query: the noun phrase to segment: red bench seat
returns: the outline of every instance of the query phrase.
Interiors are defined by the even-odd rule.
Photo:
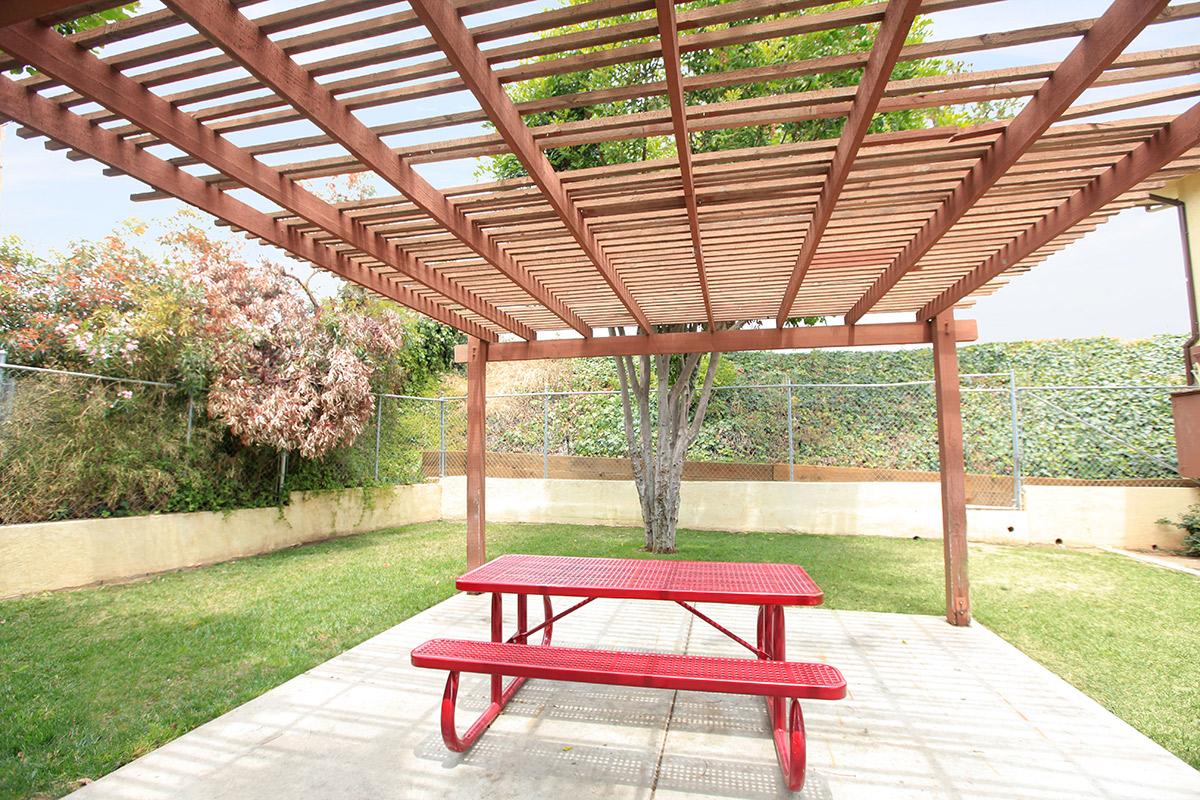
[[[450,639],[434,639],[415,648],[411,655],[414,666],[452,671],[602,684],[795,698],[834,700],[845,697],[846,683],[839,670],[827,664],[814,663],[586,649]]]

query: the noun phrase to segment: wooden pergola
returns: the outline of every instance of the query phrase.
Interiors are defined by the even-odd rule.
[[[1198,82],[1145,91],[1138,84],[1200,72],[1200,45],[1126,53],[1143,28],[1200,17],[1200,1],[1114,0],[1095,18],[906,44],[915,15],[998,3],[994,0],[889,0],[830,10],[827,0],[741,0],[681,11],[672,0],[596,0],[474,25],[472,16],[519,5],[522,0],[318,0],[252,19],[257,0],[164,0],[164,9],[63,37],[52,24],[120,5],[120,0],[0,3],[0,62],[36,68],[32,76],[0,78],[0,114],[74,159],[93,159],[152,187],[137,199],[175,197],[209,213],[236,229],[468,334],[468,563],[484,561],[484,404],[488,361],[615,355],[931,343],[934,355],[949,621],[969,622],[963,453],[956,343],[975,339],[974,323],[954,320],[954,311],[993,291],[1125,208],[1150,204],[1153,190],[1200,167],[1200,103],[1181,114],[1087,121],[1103,115],[1200,95]],[[681,53],[849,26],[874,26],[872,49],[696,76],[681,71]],[[1063,61],[892,81],[896,63],[1057,41],[1075,42]],[[662,60],[665,80],[514,103],[505,86],[599,66]],[[838,138],[692,154],[690,133],[821,119],[845,120]],[[875,114],[1010,99],[1025,101],[1016,116],[993,124],[872,133]],[[544,152],[552,147],[673,136],[678,157],[556,173]],[[438,190],[414,166],[502,153],[515,155],[529,177]],[[689,92],[844,71],[862,72],[855,86],[689,105]],[[304,187],[300,180],[372,172],[396,193],[355,202],[329,203]],[[474,107],[420,118],[405,113],[404,102],[459,95],[470,92]],[[611,116],[604,103],[665,96],[662,110]],[[579,121],[530,127],[523,116],[552,109],[574,109]],[[1080,103],[1085,89],[1130,85],[1118,99]],[[782,327],[797,316],[841,317],[842,324],[807,328]],[[449,139],[446,130],[488,121],[495,133]],[[909,322],[864,322],[876,312],[905,312]],[[726,322],[767,321],[764,327],[726,331]],[[696,325],[695,333],[658,333],[667,326]],[[253,203],[230,190],[250,190]]]

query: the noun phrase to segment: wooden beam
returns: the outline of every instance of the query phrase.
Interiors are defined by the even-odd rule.
[[[72,19],[107,10],[124,4],[129,0],[94,0],[90,2],[81,2],[77,0],[11,0],[0,4],[0,27],[43,18],[51,18],[55,21]]]
[[[0,49],[30,64],[85,95],[210,164],[248,188],[335,235],[358,250],[525,339],[536,338],[533,330],[472,292],[455,283],[369,229],[355,223],[351,218],[267,165],[260,162],[87,51],[72,44],[48,26],[29,21],[0,29]]]
[[[467,422],[466,467],[467,569],[472,569],[486,562],[486,520],[485,507],[486,485],[486,376],[490,344],[472,337],[467,344],[467,397],[466,404]]]
[[[100,127],[94,126],[32,90],[24,89],[6,76],[0,79],[0,114],[35,129],[56,140],[87,153],[98,161],[119,168],[125,173],[244,230],[298,257],[437,320],[484,339],[495,339],[495,333],[391,281],[384,275],[351,261],[263,213]]]
[[[921,0],[899,0],[888,5],[849,112],[804,239],[776,316],[776,327],[782,327],[791,314],[792,306],[815,255],[877,108],[882,98],[902,48],[921,5]]]
[[[854,324],[885,296],[1007,171],[1071,105],[1124,49],[1167,6],[1167,0],[1114,0],[1017,116],[1011,121],[945,201],[846,315],[846,322]]]
[[[539,148],[519,113],[503,88],[453,5],[440,0],[410,0],[410,5],[456,69],[512,152],[516,156],[575,240],[643,331],[652,331],[649,320],[595,238],[546,157]]]
[[[674,354],[701,352],[730,352],[839,347],[926,344],[933,342],[929,326],[922,323],[901,322],[846,326],[823,326],[777,329],[758,329],[687,333],[662,333],[651,336],[626,336],[547,340],[491,344],[488,351],[489,361],[509,361],[626,355]],[[974,341],[979,336],[974,320],[960,320],[954,323],[953,332],[957,341]],[[460,346],[455,349],[455,360],[460,363],[468,360],[468,347]]]
[[[934,369],[942,511],[944,564],[947,620],[955,626],[968,626],[971,618],[968,575],[967,529],[964,455],[960,381],[953,313],[948,311],[928,323],[933,343]]]
[[[917,312],[918,320],[930,319],[950,309],[964,298],[1069,230],[1191,149],[1200,145],[1200,103],[1197,103],[1111,167],[1096,177],[974,269]]]
[[[680,57],[675,7],[675,0],[656,0],[656,12],[674,135],[678,156],[683,195],[687,212],[700,289],[710,331],[716,328],[706,270],[696,194]]]
[[[1095,21],[1087,19],[1011,31],[1001,31],[950,40],[909,45],[902,49],[900,60],[946,57],[979,50],[1043,42],[1053,39],[1079,36]],[[697,90],[860,68],[865,66],[869,51],[684,78],[685,90]],[[426,85],[409,85],[363,94],[356,91],[383,84],[400,83],[413,76],[406,70],[388,70],[327,85],[352,111],[399,102],[458,90],[462,81],[438,80]],[[300,118],[294,108],[279,108],[281,101],[272,94],[196,110],[192,113],[202,121],[212,121],[214,129],[224,132],[276,124]],[[667,92],[665,80],[650,83],[546,98],[517,106],[523,114],[559,108],[602,104]],[[313,77],[345,69],[347,62],[359,67],[437,51],[430,39],[429,49],[409,50],[410,41],[373,50],[374,56],[365,61],[338,56],[304,65]],[[193,103],[253,90],[258,82],[250,77],[165,95],[165,100],[184,108]],[[179,65],[138,75],[138,80],[149,85],[207,74],[228,64],[228,59],[222,56],[188,61],[181,73]],[[301,41],[308,48],[341,43],[344,35],[336,28],[278,41],[289,55]],[[723,18],[721,11],[741,5],[731,2],[718,7],[681,12],[678,16],[678,27],[707,27],[713,11]],[[471,28],[476,43],[512,35],[512,20]],[[479,110],[439,115],[427,120],[436,126],[486,121],[486,114]],[[489,64],[523,58],[533,42],[525,41],[512,46],[487,51]],[[1200,16],[1200,2],[1167,7],[1155,22],[1160,23]],[[408,120],[384,128],[398,133],[428,127],[419,120]],[[928,13],[952,7],[933,0],[926,0],[922,9]],[[271,21],[289,13],[284,12],[255,20],[268,34]],[[125,70],[128,52],[110,57],[113,65]],[[561,14],[574,14],[596,2],[556,10]],[[568,34],[565,49],[577,49],[581,40]],[[71,92],[55,101],[77,103],[83,100]],[[753,25],[734,25],[733,34],[755,29]],[[101,122],[112,118],[106,111],[88,117]],[[116,129],[122,135],[139,134],[131,126]],[[619,25],[608,25],[594,29],[609,32],[623,28]],[[174,15],[166,11],[137,16],[137,22],[157,14]],[[562,36],[535,40],[539,47]],[[496,76],[504,83],[507,69],[499,69]],[[153,137],[138,135],[139,143],[148,144]],[[536,24],[522,27],[524,32],[540,30]],[[409,12],[387,15],[390,21]],[[352,24],[364,28],[371,20]],[[334,0],[329,0],[320,7],[328,9]],[[379,33],[391,31],[386,22]],[[93,42],[80,39],[79,43],[92,46]],[[558,20],[567,24],[568,18],[559,15]],[[645,6],[653,7],[653,0],[646,0]],[[821,15],[805,14],[809,20]],[[527,23],[539,15],[520,20]],[[637,61],[651,56],[630,57]]]
[[[280,97],[288,102],[316,125],[334,142],[342,146],[363,165],[376,173],[454,236],[572,328],[586,337],[592,334],[591,328],[526,270],[493,242],[439,191],[413,170],[409,162],[399,157],[376,135],[259,28],[226,0],[164,0],[165,4],[194,27]]]

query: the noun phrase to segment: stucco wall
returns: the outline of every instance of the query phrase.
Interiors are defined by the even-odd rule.
[[[207,512],[54,522],[0,527],[0,597],[112,581],[272,551],[289,546],[414,522],[435,520],[441,518],[441,487],[435,483],[379,489],[293,494],[286,508],[246,509],[223,514]]]
[[[267,552],[293,545],[416,522],[465,517],[465,478],[451,476],[437,483],[361,491],[294,494],[288,507],[244,510],[224,514],[207,512],[0,526],[0,597],[113,581]],[[684,482],[680,525],[685,528],[740,531],[793,531],[825,534],[941,538],[939,486],[932,482],[878,483],[697,482]],[[968,508],[968,527],[971,540],[1004,543],[1052,543],[1059,539],[1071,546],[1150,547],[1175,548],[1183,538],[1177,528],[1155,524],[1160,517],[1176,517],[1191,504],[1200,502],[1200,490],[1182,488],[1026,486],[1023,510]],[[489,521],[631,526],[642,524],[633,482],[494,478],[488,480],[487,513]]]
[[[1035,541],[1047,542],[1059,538],[1069,545],[1148,549],[1155,545],[1165,550],[1181,546],[1183,534],[1177,527],[1156,524],[1159,518],[1177,519],[1190,505],[1200,502],[1200,490],[1180,487],[1101,487],[1027,486],[1024,493],[1030,529],[1039,533]]]
[[[680,524],[684,528],[745,531],[790,531],[826,534],[941,538],[939,486],[930,482],[885,483],[685,482],[682,489]],[[968,529],[971,540],[1004,543],[1053,543],[1059,539],[1068,545],[1178,548],[1183,536],[1177,528],[1156,524],[1160,517],[1176,517],[1191,504],[1200,502],[1200,490],[1187,488],[1030,486],[1025,489],[1023,510],[968,508]],[[489,521],[639,526],[640,514],[633,482],[493,478],[488,481],[486,507]],[[465,512],[465,479],[456,477],[443,478],[442,514],[445,519],[463,519]]]

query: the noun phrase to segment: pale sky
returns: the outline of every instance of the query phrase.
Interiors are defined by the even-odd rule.
[[[978,320],[982,341],[1106,335],[1124,338],[1186,332],[1188,323],[1177,222],[1173,212],[1148,213],[1138,209],[1128,211],[1012,283],[965,314]],[[183,206],[174,200],[134,204],[128,196],[147,187],[127,177],[104,177],[96,162],[72,162],[60,151],[45,151],[41,141],[17,138],[14,125],[6,125],[0,152],[3,169],[0,191],[0,234],[17,234],[38,253],[64,247],[70,239],[102,237],[127,218],[164,219]],[[1109,7],[1107,0],[1009,0],[935,15],[933,39],[1096,16]],[[985,69],[1060,60],[1075,42],[1069,41],[971,54],[963,58],[969,68]],[[477,107],[467,93],[365,111],[359,116],[371,125],[398,116],[415,117]],[[1148,27],[1128,51],[1195,45],[1200,39],[1200,20]],[[417,167],[435,185],[443,187],[474,183],[475,162],[459,161]],[[1179,79],[1084,93],[1081,103],[1190,82]],[[475,135],[483,130],[476,125],[422,133],[421,139],[436,139]],[[1136,115],[1179,113],[1195,101],[1178,101],[1137,111]],[[553,4],[540,0],[500,12],[507,18]],[[257,17],[290,4],[273,0],[248,9]],[[269,138],[313,131],[306,124],[271,130]],[[241,191],[238,196],[266,209],[260,198]],[[240,145],[255,141],[254,133],[230,138]],[[318,159],[334,151],[315,149],[303,155]],[[394,145],[416,142],[416,137],[399,137],[388,140]],[[329,48],[306,57],[324,59],[335,52]],[[493,13],[472,18],[472,23],[500,16]],[[153,1],[143,3],[143,11],[160,7]],[[171,156],[174,152],[160,148],[155,154]],[[268,256],[283,259],[277,251],[267,251]],[[394,35],[397,40],[411,37],[412,33]]]

